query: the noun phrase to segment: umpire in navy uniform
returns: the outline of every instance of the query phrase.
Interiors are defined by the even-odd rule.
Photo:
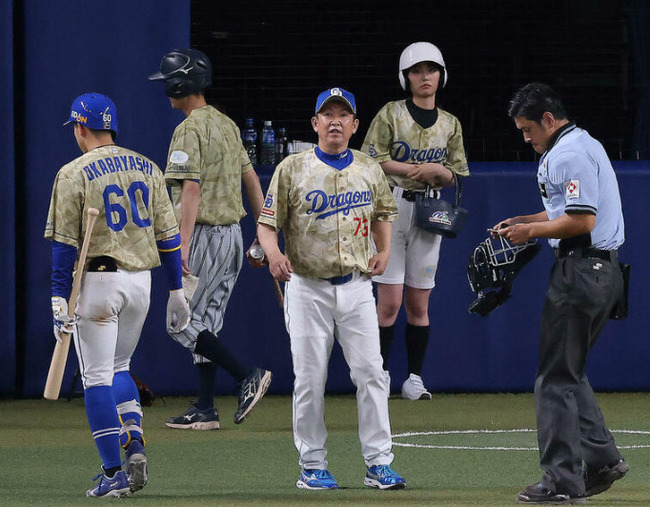
[[[603,492],[627,473],[629,467],[622,457],[606,424],[585,372],[587,356],[600,334],[623,290],[623,277],[618,261],[618,248],[624,243],[624,225],[619,190],[615,173],[602,145],[568,119],[565,106],[554,90],[542,83],[530,83],[517,90],[507,111],[526,141],[541,155],[537,177],[545,210],[535,214],[508,218],[495,226],[501,236],[518,245],[536,237],[547,238],[555,254],[542,314],[539,349],[539,363],[534,392],[541,468],[545,471],[541,481],[527,487],[516,497],[520,504],[585,504],[587,497]]]

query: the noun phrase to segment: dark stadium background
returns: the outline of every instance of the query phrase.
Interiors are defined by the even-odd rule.
[[[164,168],[169,140],[182,115],[171,109],[160,84],[146,80],[169,50],[192,45],[206,51],[214,63],[214,85],[207,98],[241,125],[248,116],[287,128],[290,139],[315,140],[308,123],[317,93],[331,86],[343,86],[357,95],[361,126],[351,146],[358,147],[373,116],[384,103],[404,96],[396,78],[399,52],[412,41],[427,40],[440,46],[448,66],[449,82],[438,101],[462,122],[472,175],[465,180],[463,204],[471,213],[461,236],[443,244],[441,266],[431,301],[432,335],[423,377],[432,391],[531,391],[535,375],[539,316],[552,255],[547,247],[517,278],[511,299],[486,319],[466,313],[474,297],[466,281],[466,258],[486,235],[485,228],[508,215],[540,210],[534,155],[504,113],[514,89],[531,80],[544,80],[563,93],[573,118],[603,143],[614,161],[623,198],[627,240],[620,257],[632,265],[630,317],[624,322],[610,322],[593,352],[588,371],[593,387],[599,390],[650,390],[647,359],[650,355],[648,295],[650,237],[647,233],[647,196],[650,190],[650,6],[647,1],[566,0],[560,1],[471,0],[309,2],[288,0],[233,2],[186,0],[56,0],[49,2],[18,0],[0,3],[0,157],[3,246],[0,250],[0,396],[41,397],[53,346],[50,302],[50,244],[42,238],[53,179],[59,167],[80,155],[69,127],[61,127],[74,97],[92,90],[108,94],[117,104],[120,128],[118,143],[146,154]],[[221,337],[238,356],[274,371],[273,393],[290,394],[293,380],[289,343],[268,272],[244,266],[231,300]],[[189,353],[170,339],[163,330],[166,300],[164,276],[154,269],[151,309],[131,369],[158,394],[195,394],[196,380]],[[327,388],[332,392],[354,391],[338,347],[334,349]],[[390,366],[395,385],[406,375],[404,345],[396,341]],[[79,383],[72,387],[77,358],[70,354],[62,392],[80,393]],[[235,385],[226,374],[218,374],[218,392],[233,393]],[[246,243],[255,235],[252,218],[241,221]],[[259,168],[263,185],[268,184],[271,168]]]

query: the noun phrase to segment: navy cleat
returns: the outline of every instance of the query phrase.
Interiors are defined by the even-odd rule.
[[[367,468],[367,473],[364,479],[364,485],[370,487],[384,490],[389,489],[403,489],[406,485],[406,480],[398,474],[388,465],[374,465]]]
[[[318,469],[303,469],[297,482],[296,485],[299,489],[320,490],[339,489],[339,486],[333,476],[328,470]]]
[[[189,409],[182,415],[168,418],[165,425],[170,428],[177,429],[213,430],[220,428],[219,417],[217,410],[214,408],[210,408],[202,411],[197,408],[196,405],[191,405]]]
[[[124,471],[121,470],[115,473],[114,477],[107,477],[102,466],[102,473],[94,477],[93,480],[95,481],[99,479],[99,482],[92,488],[86,491],[86,496],[91,497],[124,497],[129,496],[131,491],[127,477]]]
[[[239,424],[243,422],[267,391],[272,379],[272,372],[260,368],[256,368],[252,373],[241,382],[239,386],[238,409],[234,417],[235,424]]]
[[[131,493],[136,492],[144,488],[147,483],[148,477],[147,460],[143,444],[138,440],[132,440],[126,450],[126,456],[125,465],[127,478]]]

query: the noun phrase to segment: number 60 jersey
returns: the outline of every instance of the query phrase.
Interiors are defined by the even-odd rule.
[[[96,148],[65,165],[58,172],[54,183],[44,237],[79,248],[86,229],[86,209],[93,207],[99,210],[87,257],[110,256],[115,260],[120,268],[131,271],[148,270],[161,264],[156,243],[177,235],[179,231],[162,172],[152,161],[136,152],[113,145]]]

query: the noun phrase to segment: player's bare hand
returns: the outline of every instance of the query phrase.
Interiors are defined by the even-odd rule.
[[[286,282],[290,280],[291,274],[293,271],[291,263],[287,257],[281,253],[278,252],[268,258],[269,269],[274,278],[279,281]]]
[[[443,187],[447,185],[451,177],[451,172],[441,164],[437,163],[428,163],[424,164],[414,165],[414,169],[407,174],[408,177],[417,181],[423,182],[435,187]]]
[[[189,266],[189,245],[181,245],[181,249],[182,267],[183,276],[188,276],[186,275],[192,274],[190,269]]]
[[[382,252],[374,255],[369,261],[368,267],[371,271],[371,276],[378,276],[384,273],[387,266],[389,257],[389,253]]]
[[[532,237],[530,224],[519,223],[510,225],[504,228],[500,228],[497,232],[498,235],[506,238],[511,243],[516,245],[523,244],[530,240]]]

